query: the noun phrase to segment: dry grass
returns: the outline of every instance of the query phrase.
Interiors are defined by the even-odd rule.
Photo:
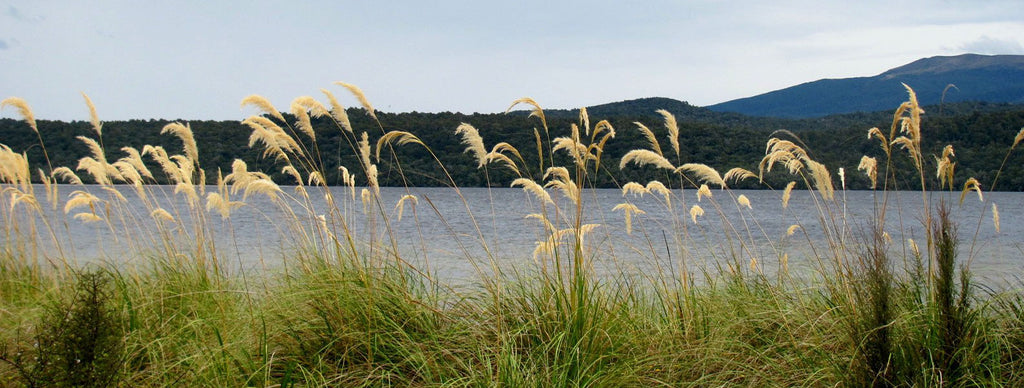
[[[190,124],[172,123],[160,129],[183,143],[178,155],[158,145],[121,149],[125,156],[109,164],[95,107],[85,95],[96,138],[79,136],[90,152],[75,167],[33,168],[22,153],[0,146],[0,213],[6,221],[0,268],[0,382],[36,385],[45,368],[22,356],[32,336],[47,335],[37,323],[47,301],[69,300],[78,265],[70,258],[45,252],[48,243],[64,251],[56,229],[71,223],[90,223],[129,243],[129,262],[101,265],[116,287],[101,309],[124,315],[117,337],[126,350],[115,373],[126,386],[206,385],[227,386],[532,385],[536,386],[933,385],[952,375],[960,385],[1014,385],[1022,382],[1018,348],[1022,318],[1012,296],[990,295],[992,304],[971,292],[969,263],[955,255],[958,241],[942,208],[934,221],[925,186],[923,209],[906,219],[917,218],[928,232],[927,250],[921,251],[913,240],[893,242],[883,230],[859,230],[848,218],[829,167],[813,159],[809,145],[784,130],[771,135],[757,172],[736,166],[724,173],[681,154],[678,122],[668,111],[659,110],[677,164],[664,157],[657,132],[638,122],[648,148],[627,151],[617,165],[659,169],[669,179],[624,183],[614,221],[589,213],[594,197],[588,186],[601,171],[605,147],[616,135],[609,121],[593,121],[584,109],[565,135],[551,139],[544,111],[536,101],[523,97],[509,107],[526,104],[544,132],[534,129],[538,161],[526,160],[514,145],[498,141],[488,152],[481,134],[467,122],[452,130],[485,175],[492,164],[517,174],[511,186],[524,188],[523,215],[537,225],[533,266],[512,268],[501,262],[457,187],[477,236],[452,235],[479,276],[473,289],[457,289],[436,279],[429,268],[411,264],[403,248],[414,246],[426,257],[428,241],[402,241],[393,228],[397,222],[419,224],[419,214],[435,204],[409,192],[386,205],[376,179],[382,151],[410,145],[434,152],[410,131],[386,131],[361,89],[341,82],[382,131],[374,148],[365,129],[353,128],[342,104],[326,89],[327,106],[306,95],[291,101],[291,123],[264,97],[251,95],[241,102],[262,112],[243,121],[252,131],[248,144],[288,177],[289,189],[237,159],[226,176],[217,170],[217,186],[208,188]],[[907,101],[896,110],[888,136],[876,128],[868,130],[867,141],[880,141],[881,155],[863,157],[859,166],[886,201],[896,179],[892,158],[908,158],[920,178],[934,173],[950,192],[958,167],[953,149],[922,150],[922,113],[910,88]],[[259,271],[228,271],[224,258],[233,248],[213,233],[236,233],[231,219],[238,209],[254,202],[265,197],[283,216],[271,221],[288,242],[281,265],[270,271],[261,255]],[[793,176],[778,197],[786,209],[795,190],[806,190],[816,207],[810,222],[783,211],[785,236],[772,236],[755,216],[750,198],[732,191],[727,183],[772,174]],[[358,178],[345,166],[322,166],[314,118],[332,120],[365,178]],[[33,112],[22,99],[7,98],[0,105],[14,107],[38,137]],[[638,270],[618,257],[616,251],[636,250],[654,265]],[[339,172],[349,195],[337,195],[326,186],[324,177]],[[147,165],[156,166],[173,182],[173,191],[157,185]],[[982,184],[971,177],[961,190],[961,203],[971,190],[983,201]],[[808,256],[811,266],[790,274],[791,257]],[[644,243],[626,247],[607,242],[624,235]],[[75,189],[65,198],[56,197],[58,180]],[[139,195],[130,200],[114,186],[124,182]],[[885,224],[885,202],[876,207],[873,222]],[[32,176],[45,183],[46,198],[37,197]],[[85,187],[76,170],[95,181],[100,190]],[[62,210],[55,221],[45,215],[46,204]],[[1024,136],[1023,129],[1010,144],[1005,161]],[[840,167],[838,190],[845,193],[846,176]],[[616,276],[598,274],[604,265],[613,265]],[[999,231],[999,211],[992,203],[992,221]],[[471,254],[466,244],[482,247],[483,256]],[[939,154],[931,166],[922,155]],[[901,258],[908,270],[895,270]]]

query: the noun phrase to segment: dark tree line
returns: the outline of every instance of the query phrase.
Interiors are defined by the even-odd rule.
[[[655,179],[678,186],[680,178],[649,166],[619,168],[619,160],[627,151],[650,146],[634,122],[640,122],[655,132],[667,158],[674,163],[703,163],[722,172],[737,166],[757,173],[767,140],[774,135],[803,143],[813,158],[829,167],[838,186],[837,168],[845,168],[847,189],[868,189],[870,181],[856,169],[862,155],[877,157],[881,168],[885,161],[877,140],[868,140],[867,129],[877,127],[888,133],[893,112],[858,113],[811,119],[791,120],[716,113],[673,100],[645,99],[625,107],[612,104],[591,109],[591,124],[607,118],[617,133],[606,145],[600,170],[588,184],[599,187],[617,187],[629,181],[645,182]],[[517,111],[509,114],[401,113],[377,113],[383,129],[413,132],[433,151],[458,186],[508,186],[517,176],[506,168],[493,164],[482,170],[454,131],[462,122],[477,127],[488,149],[498,142],[506,142],[517,148],[528,163],[521,173],[539,181],[543,173],[539,168],[534,128],[543,132],[540,121]],[[941,107],[926,107],[922,131],[930,187],[937,187],[934,158],[947,143],[955,147],[956,186],[973,176],[988,189],[1017,132],[1024,126],[1024,106],[970,103],[958,103]],[[236,121],[189,121],[200,151],[200,167],[206,170],[208,183],[214,183],[219,168],[227,175],[235,158],[245,161],[250,170],[264,171],[281,184],[295,183],[281,172],[282,162],[262,156],[262,150],[247,147],[251,129]],[[428,151],[419,145],[404,145],[382,150],[379,166],[381,185],[443,186],[451,183]],[[172,153],[180,153],[182,145],[176,137],[159,133],[168,120],[105,121],[101,140],[110,163],[126,155],[120,148],[128,146],[141,150],[146,145],[160,145]],[[365,184],[352,136],[344,132],[328,118],[313,119],[319,156],[329,185],[341,182],[337,166],[345,166],[357,175],[357,184]],[[90,154],[88,149],[76,136],[97,137],[87,121],[62,122],[41,120],[37,124],[53,166],[76,167],[79,159]],[[27,155],[33,168],[49,170],[36,136],[24,122],[4,118],[0,122],[0,143]],[[1016,149],[1003,168],[996,189],[1024,191],[1024,152]],[[550,139],[569,135],[572,123],[579,123],[578,111],[558,110],[547,112]],[[917,174],[904,151],[895,151],[893,161],[899,190],[918,188]],[[680,157],[670,150],[667,131],[655,110],[664,108],[676,114],[680,131]],[[348,110],[355,132],[366,131],[373,146],[382,134],[380,127],[361,109]],[[780,188],[792,180],[800,181],[779,168],[766,175],[764,184],[753,179],[731,186],[737,188]],[[565,153],[557,153],[555,163],[570,164]],[[159,184],[166,180],[155,164],[151,165]]]

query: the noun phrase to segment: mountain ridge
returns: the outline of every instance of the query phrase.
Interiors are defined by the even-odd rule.
[[[904,84],[913,88],[922,105],[933,105],[947,102],[976,101],[1017,104],[1024,103],[1024,55],[992,55],[965,54],[954,56],[937,56],[921,59],[883,72],[875,76],[816,80],[753,96],[711,105],[704,107],[716,112],[732,112],[755,116],[794,118],[809,118],[846,113],[879,111],[897,106],[906,98]]]

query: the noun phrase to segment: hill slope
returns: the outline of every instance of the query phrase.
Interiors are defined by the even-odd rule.
[[[956,56],[940,56],[923,59],[890,70],[876,76],[839,79],[823,79],[755,96],[708,106],[711,110],[721,112],[736,112],[749,115],[798,118],[817,117],[833,114],[891,109],[905,99],[902,83],[914,88],[922,105],[938,104],[943,101],[943,93],[949,83],[957,86],[945,92],[945,102],[970,101],[980,101],[1002,103],[1024,103],[1024,55],[1002,55],[988,56],[972,54]]]

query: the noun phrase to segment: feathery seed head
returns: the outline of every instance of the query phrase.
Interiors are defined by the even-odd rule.
[[[86,145],[90,152],[92,158],[104,164],[108,163],[107,162],[103,150],[99,143],[94,139],[83,136],[76,136],[77,139],[81,141]]]
[[[407,194],[400,198],[400,199],[396,204],[397,216],[397,220],[401,221],[403,213],[404,207],[405,202],[411,202],[411,206],[413,206],[414,211],[418,200],[415,195]]]
[[[377,166],[370,161],[370,148],[368,140],[368,136],[366,132],[361,132],[361,139],[358,141],[357,146],[367,179],[367,184],[373,189],[375,193],[379,193],[378,173]]]
[[[709,188],[706,184],[702,184],[699,188],[697,192],[698,203],[703,197],[713,198],[712,197],[712,193]]]
[[[456,129],[455,133],[462,136],[462,143],[467,146],[464,152],[470,152],[478,162],[478,168],[485,166],[487,152],[482,138],[476,128],[467,123],[461,123]]]
[[[944,186],[948,183],[952,189],[954,171],[956,163],[951,160],[944,152],[944,156],[940,158],[936,157],[936,176],[940,182],[940,188]]]
[[[312,126],[311,119],[306,107],[302,105],[299,101],[302,97],[299,97],[290,103],[290,112],[297,118],[296,126],[298,130],[314,141],[317,140]]]
[[[524,191],[531,193],[542,202],[542,204],[554,203],[550,196],[544,188],[531,179],[525,178],[517,178],[512,183],[510,187],[515,187],[519,186],[523,187]]]
[[[693,223],[697,225],[697,217],[701,217],[705,214],[703,209],[698,205],[693,205],[689,211]]]
[[[300,173],[297,170],[292,164],[288,164],[282,168],[282,173],[291,177],[298,183],[296,184],[300,186],[304,183]]]
[[[628,152],[623,156],[618,167],[622,169],[631,162],[635,163],[639,168],[647,164],[651,164],[657,167],[671,170],[675,170],[675,167],[669,161],[659,154],[649,150],[643,149],[636,149]]]
[[[811,174],[815,188],[824,199],[829,200],[834,199],[834,189],[831,178],[831,175],[825,165],[809,159],[806,161],[807,167]]]
[[[252,116],[242,121],[242,125],[246,125],[253,129],[249,139],[248,146],[252,147],[258,143],[262,143],[265,148],[263,153],[263,157],[274,156],[275,160],[290,160],[285,152],[292,152],[298,155],[303,155],[301,148],[295,140],[285,132],[281,127],[262,116]]]
[[[875,189],[877,185],[877,160],[874,158],[866,156],[862,156],[860,163],[858,166],[858,171],[864,171],[871,181],[871,188]]]
[[[151,217],[156,220],[162,222],[173,222],[174,218],[169,212],[161,208],[157,208],[150,213]]]
[[[613,127],[608,120],[600,120],[594,127],[592,133],[592,141],[603,133],[605,138],[609,137],[614,138],[615,136],[615,131]]]
[[[718,185],[719,187],[724,189],[726,185],[724,180],[716,170],[704,164],[696,163],[686,163],[675,169],[675,173],[689,172],[693,174],[697,177],[697,180],[707,184],[711,184]]]
[[[16,108],[23,119],[30,127],[34,131],[38,134],[38,129],[34,115],[26,101],[21,98],[15,97],[10,97],[0,101],[0,109],[8,106],[12,106]]]
[[[503,163],[508,168],[518,175],[521,175],[518,168],[515,163],[510,157],[506,156],[503,152],[508,152],[516,157],[521,161],[524,159],[516,148],[505,142],[500,142],[493,147],[491,151],[483,157],[486,165],[496,161]]]
[[[69,214],[73,210],[80,207],[88,206],[91,213],[95,213],[97,205],[103,203],[103,201],[94,195],[88,192],[80,190],[76,190],[69,194],[69,200],[66,202],[63,210],[65,214]]]
[[[129,155],[120,159],[117,161],[127,163],[133,166],[136,171],[142,176],[153,180],[154,178],[151,172],[145,165],[142,159],[141,153],[135,148],[126,146],[120,149]]]
[[[417,137],[410,132],[394,130],[396,131],[391,131],[382,136],[377,142],[375,150],[375,156],[378,161],[380,160],[380,151],[384,144],[389,144],[394,143],[398,145],[413,144],[426,145]]]
[[[37,210],[42,210],[37,200],[33,194],[24,192],[16,188],[8,188],[3,190],[4,194],[10,193],[10,205],[8,209],[11,212],[18,204],[24,204],[25,207]]]
[[[973,177],[971,177],[964,183],[963,188],[961,193],[960,202],[962,204],[964,200],[966,194],[970,191],[974,191],[977,193],[979,201],[984,202],[982,191],[980,187],[980,183]]]
[[[662,151],[655,135],[650,129],[643,124],[639,122],[633,122],[643,134],[648,141],[651,148],[658,156],[665,157]]]
[[[505,112],[506,114],[512,110],[516,106],[520,104],[526,104],[532,107],[530,115],[532,117],[537,117],[540,119],[545,130],[546,133],[548,129],[545,115],[543,110],[537,102],[533,99],[528,97],[524,97],[516,100],[507,108]]]
[[[345,109],[331,92],[325,89],[321,89],[321,92],[326,95],[331,106],[331,115],[342,128],[344,130],[350,133],[353,133],[352,125]]]
[[[579,110],[579,118],[580,120],[579,125],[583,127],[587,135],[590,135],[590,124],[589,115],[587,111],[586,107],[581,107]]]
[[[556,152],[560,150],[565,150],[572,158],[575,163],[580,166],[584,165],[586,161],[596,159],[596,156],[589,153],[589,148],[573,138],[567,137],[558,137],[553,140],[554,145],[552,148],[552,152]]]
[[[732,181],[738,183],[746,179],[755,178],[757,175],[750,171],[739,167],[735,167],[727,171],[722,177],[723,182]]]
[[[634,205],[630,203],[621,203],[612,208],[613,211],[620,211],[620,210],[624,212],[625,224],[628,235],[631,235],[632,227],[631,228],[632,222],[631,222],[633,214],[645,214],[645,212]]]
[[[912,238],[908,238],[907,242],[911,250],[913,255],[916,257],[920,257],[921,253],[918,245]]]
[[[102,124],[98,117],[97,111],[93,103],[89,97],[84,93],[81,93],[85,100],[89,111],[91,124],[94,130],[98,136],[102,136]]]
[[[108,176],[108,172],[104,164],[90,157],[84,157],[79,160],[76,170],[84,171],[90,175],[97,184],[106,186],[112,183]]]
[[[655,112],[664,116],[665,126],[669,133],[670,144],[677,157],[681,157],[679,139],[679,130],[675,116],[666,110],[660,109]]]
[[[513,160],[507,156],[499,152],[492,151],[487,154],[484,159],[485,164],[490,164],[496,161],[510,169],[514,173],[521,176],[521,175]]]
[[[362,188],[360,197],[363,207],[364,214],[369,213],[370,205],[373,201],[374,195],[372,191],[366,188]]]
[[[246,97],[242,100],[240,106],[243,108],[248,105],[253,105],[265,113],[268,114],[282,122],[287,122],[283,116],[265,97],[255,94]]]
[[[330,115],[330,113],[324,105],[312,97],[310,96],[300,96],[293,100],[292,104],[300,106],[309,112],[312,118],[318,118]]]
[[[257,179],[248,183],[245,187],[243,195],[243,201],[248,198],[252,193],[265,195],[273,200],[276,200],[278,195],[281,191],[280,187],[275,183],[269,179]]]
[[[648,182],[645,188],[648,192],[660,194],[664,197],[665,202],[666,206],[671,207],[671,192],[661,181],[653,180]]]
[[[998,209],[995,203],[993,201],[992,208],[992,217],[994,226],[996,233],[1000,233],[1000,225],[999,214]]]
[[[744,206],[748,208],[748,209],[752,209],[752,204],[751,206],[750,200],[744,195],[742,194],[737,197],[737,202],[740,206]]]
[[[649,192],[648,189],[636,182],[629,182],[622,186],[622,195],[625,196],[630,193],[641,197],[645,194]]]
[[[786,235],[787,236],[792,236],[796,231],[796,230],[801,228],[802,227],[798,224],[793,224],[787,228]]]
[[[308,174],[307,180],[307,184],[312,186],[315,185],[322,186],[326,186],[326,182],[323,177],[320,171],[313,171]]]
[[[140,185],[142,182],[142,177],[140,174],[132,164],[123,161],[119,161],[112,164],[118,171],[121,177],[127,182],[133,185]]]
[[[943,158],[947,158],[951,156],[955,156],[954,150],[952,145],[946,145],[943,150],[942,155]]]
[[[74,214],[73,218],[77,220],[81,221],[85,223],[91,223],[102,222],[103,218],[94,213],[83,212],[83,213]]]
[[[367,113],[369,115],[375,120],[377,120],[374,107],[370,103],[363,92],[360,88],[354,85],[338,81],[334,83],[341,86],[345,88],[357,98],[361,105]]]
[[[543,178],[548,179],[548,181],[544,187],[552,187],[558,189],[568,198],[576,204],[580,204],[579,192],[578,187],[574,181],[571,178],[568,171],[565,167],[558,166],[548,168]]]
[[[341,175],[341,179],[344,184],[354,188],[355,183],[353,174],[350,174],[349,170],[344,166],[339,166],[338,169]]]
[[[161,131],[161,134],[169,133],[179,138],[183,143],[185,155],[191,160],[193,164],[198,165],[198,151],[197,144],[194,138],[193,132],[188,124],[183,125],[176,122],[165,125]]]
[[[31,175],[27,154],[15,152],[6,145],[0,144],[0,182],[7,182],[12,184],[21,185],[23,192],[31,192]]]
[[[184,181],[178,183],[175,185],[174,194],[182,194],[188,199],[188,203],[191,208],[195,208],[199,203],[200,197],[196,190],[196,186],[190,182]]]
[[[55,168],[51,173],[51,176],[60,178],[65,180],[67,183],[75,185],[82,185],[83,183],[79,177],[70,169],[64,166]]]
[[[783,208],[787,208],[791,193],[796,184],[796,182],[794,181],[790,181],[786,186],[784,190],[782,198],[782,202]]]

